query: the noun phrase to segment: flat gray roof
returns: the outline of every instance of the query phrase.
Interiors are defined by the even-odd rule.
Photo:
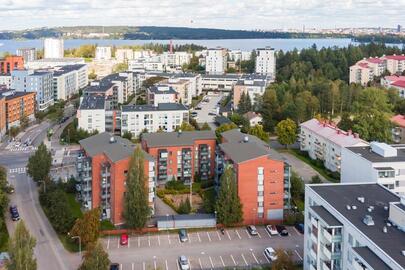
[[[122,108],[122,112],[141,111],[139,112],[146,111],[175,111],[188,110],[188,109],[185,105],[177,103],[159,103],[158,106],[150,105],[123,105]]]
[[[186,146],[193,145],[195,140],[205,140],[210,139],[215,140],[216,136],[214,131],[184,131],[180,133],[176,132],[152,133],[146,133],[142,135],[142,141],[146,141],[147,147],[160,147],[181,146]]]
[[[367,247],[354,247],[353,250],[370,265],[373,269],[378,270],[391,270],[391,268],[376,255]]]
[[[80,104],[79,110],[100,110],[105,108],[105,97],[103,96],[84,96]]]
[[[342,223],[338,220],[332,215],[322,206],[311,206],[310,208],[325,222],[329,225],[328,226],[334,227],[335,226],[342,226]]]
[[[158,84],[158,85],[151,86],[151,87],[147,89],[152,93],[157,94],[178,94],[174,89],[172,86],[170,86],[162,84]],[[168,90],[160,90],[159,87],[168,87]]]
[[[112,82],[108,81],[101,81],[100,80],[99,85],[91,85],[86,87],[86,88],[82,91],[86,93],[97,92],[105,92],[115,85]]]
[[[118,136],[112,135],[106,132],[104,132],[79,141],[79,142],[82,147],[90,157],[103,153],[113,162],[128,158],[132,155],[137,145],[128,140]],[[152,161],[154,160],[152,156],[143,151],[145,159]],[[114,144],[110,142],[111,137],[114,137],[115,141]]]
[[[390,145],[397,149],[397,156],[393,157],[384,157],[371,151],[371,147],[369,146],[359,146],[347,147],[347,149],[374,163],[385,162],[405,162],[405,148],[399,148],[399,147],[395,145]],[[403,144],[402,147],[404,147]]]
[[[389,215],[389,211],[385,210],[383,206],[389,206],[389,202],[400,202],[400,197],[378,184],[340,184],[327,184],[307,185],[326,201],[332,207],[347,219],[356,228],[377,246],[383,250],[390,257],[400,265],[405,265],[405,257],[401,253],[405,248],[405,233],[401,231],[393,226],[387,227],[388,232],[384,234],[383,230]],[[369,215],[373,218],[375,225],[368,226],[362,222],[365,215]],[[347,210],[346,205],[357,206],[357,209]],[[365,197],[364,204],[358,201],[357,197]],[[367,212],[368,206],[374,206],[373,212]]]

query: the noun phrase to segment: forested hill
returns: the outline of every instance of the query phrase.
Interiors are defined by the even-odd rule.
[[[86,34],[95,33],[104,33],[109,34],[109,38],[120,39],[158,40],[159,39],[254,39],[277,38],[327,38],[331,37],[348,38],[352,37],[344,35],[332,35],[301,33],[275,32],[252,31],[244,30],[230,30],[220,29],[202,28],[172,27],[140,26],[139,27],[125,26],[78,26],[76,27],[62,27],[50,28],[32,29],[17,31],[0,32],[0,39],[35,39],[49,37],[59,37],[66,36],[69,32],[69,38],[83,38]]]

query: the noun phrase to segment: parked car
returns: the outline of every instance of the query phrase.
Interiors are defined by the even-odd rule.
[[[295,228],[302,234],[304,234],[304,224],[300,223],[296,223],[298,224],[295,224]]]
[[[251,225],[250,225],[246,227],[248,228],[247,229],[250,235],[254,236],[258,235],[258,233],[255,226]]]
[[[13,194],[15,191],[14,186],[10,184],[8,184],[4,187],[6,188],[4,189],[6,193],[11,194]]]
[[[188,241],[188,237],[187,232],[185,229],[180,229],[179,232],[179,238],[181,242],[185,242]]]
[[[267,232],[268,231],[270,235],[278,235],[278,233],[277,229],[275,225],[267,225],[266,228]]]
[[[199,104],[196,108],[195,106],[195,110],[201,110],[202,108],[201,104],[200,106]]]
[[[198,113],[194,111],[190,113],[190,115],[191,117],[196,119],[198,117]]]
[[[283,236],[288,236],[289,234],[285,226],[281,225],[276,225],[277,230],[280,235]]]
[[[17,206],[10,206],[9,210],[11,215],[11,217],[13,221],[17,221],[21,219],[20,218],[17,208]]]
[[[110,270],[119,270],[119,264],[117,263],[114,263],[110,264]]]
[[[190,269],[189,262],[186,256],[183,255],[178,258],[178,262],[181,270],[188,270]]]
[[[266,247],[264,251],[264,255],[270,260],[268,261],[273,261],[277,260],[277,257],[275,251],[272,247]]]
[[[123,245],[128,245],[128,235],[124,233],[125,234],[121,234],[120,240],[120,244]]]

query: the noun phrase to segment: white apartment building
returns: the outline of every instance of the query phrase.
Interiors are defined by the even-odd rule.
[[[356,146],[368,146],[367,142],[359,138],[358,134],[354,133],[354,134],[350,131],[346,132],[329,123],[315,119],[312,119],[300,124],[300,133],[299,137],[300,145],[300,150],[308,152],[310,158],[314,160],[318,159],[324,162],[325,167],[332,172],[340,172],[341,168],[342,149],[345,147]]]
[[[185,80],[189,81],[189,94],[193,97],[200,95],[202,92],[202,78],[201,74],[195,73],[176,73],[156,72],[147,72],[140,75],[140,80],[142,81],[148,78],[159,76],[159,77],[163,77],[169,79],[176,79]]]
[[[405,265],[405,198],[401,198],[381,185],[373,183],[355,184],[346,184],[328,184],[306,185],[305,190],[305,215],[304,238],[304,256],[303,260],[304,270],[403,270]]]
[[[145,128],[150,132],[156,132],[160,130],[167,132],[172,132],[184,122],[189,122],[189,112],[187,107],[182,104],[174,103],[161,103],[157,106],[151,105],[126,105],[122,106],[121,119],[121,135],[128,131],[132,133],[132,135],[136,137],[140,135]]]
[[[206,75],[202,75],[202,88],[203,90],[228,91],[232,91],[234,87],[238,81],[241,77],[240,75],[236,74],[231,74],[217,75],[210,74]]]
[[[205,64],[205,69],[207,74],[220,75],[225,73],[227,68],[227,50],[223,48],[210,48],[212,49],[208,49]]]
[[[164,84],[165,84],[170,87],[172,87],[178,94],[177,96],[180,103],[181,100],[181,103],[187,105],[191,105],[193,95],[192,90],[192,86],[189,80],[176,78],[171,78],[163,80],[159,83]]]
[[[54,100],[67,100],[73,96],[74,94],[78,94],[80,89],[85,88],[88,84],[88,70],[87,65],[83,64],[76,65],[72,65],[60,67],[56,67],[53,72],[53,80],[54,96]]]
[[[64,41],[63,39],[47,38],[45,39],[44,40],[44,58],[64,58]]]
[[[133,60],[134,59],[147,58],[149,58],[156,55],[156,53],[150,50],[142,50],[138,51],[138,50],[133,52],[134,56]]]
[[[120,62],[125,62],[129,60],[133,60],[134,58],[134,51],[131,49],[124,49],[120,48],[116,50],[115,55],[116,60]]]
[[[147,89],[147,100],[148,104],[153,104],[151,105],[157,106],[161,103],[174,103],[178,102],[178,94],[173,87],[170,86],[165,84],[157,84]]]
[[[86,96],[81,98],[79,109],[77,111],[78,124],[78,128],[86,131],[91,133],[92,132],[97,131],[101,133],[106,131],[106,104],[105,97],[101,96]]]
[[[11,88],[12,78],[11,74],[6,74],[8,75],[2,74],[0,74],[0,85],[5,85],[7,89],[10,89]]]
[[[162,63],[167,67],[175,68],[176,67],[182,67],[183,65],[187,65],[189,64],[192,57],[192,54],[187,52],[176,52],[172,53],[168,52],[164,52],[161,57],[162,57]]]
[[[267,76],[255,75],[244,75],[239,79],[234,87],[233,92],[233,104],[234,108],[237,108],[241,97],[242,93],[249,95],[250,101],[251,99],[252,104],[256,104],[256,103],[263,95],[268,85]]]
[[[33,61],[25,63],[25,67],[28,69],[44,69],[53,68],[59,66],[73,65],[80,64],[86,64],[84,59],[82,58],[49,58],[45,59],[40,59]]]
[[[273,48],[267,47],[265,48],[261,48],[257,49],[256,66],[256,73],[259,74],[270,76],[270,77],[275,78],[276,72],[276,64],[275,51]]]
[[[35,48],[21,48],[16,50],[16,54],[19,56],[22,56],[24,59],[24,63],[30,62],[31,61],[35,61],[37,58],[37,52]]]
[[[122,104],[128,101],[129,97],[135,94],[134,88],[133,77],[133,73],[131,72],[119,72],[121,73],[117,73],[111,74],[103,78],[102,81],[104,83],[110,83],[114,84],[114,94],[118,103]]]
[[[391,74],[402,73],[405,69],[405,55],[392,55],[388,56],[376,57],[365,58],[359,61],[354,65],[350,67],[349,83],[357,83],[365,86],[368,82],[373,81],[374,77],[381,76],[386,70]]]
[[[347,147],[342,150],[341,171],[341,183],[358,183],[371,182],[381,184],[392,191],[401,195],[405,195],[405,145],[390,145],[383,143],[375,142],[371,142],[369,146],[363,146]]]
[[[111,60],[112,58],[112,48],[108,46],[102,46],[104,47],[98,46],[97,48],[96,46],[95,59],[100,60]]]
[[[160,58],[152,57],[154,58],[140,58],[128,61],[128,70],[132,72],[143,72],[150,71],[163,72],[166,70],[166,66],[160,60]]]
[[[234,50],[230,50],[228,53],[229,60],[237,62],[240,61],[247,61],[251,59],[251,55],[252,53],[248,51]]]

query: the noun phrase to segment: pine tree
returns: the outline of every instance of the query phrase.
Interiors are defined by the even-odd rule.
[[[242,92],[240,96],[240,98],[238,106],[238,113],[242,115],[243,114],[246,112],[246,97],[245,92]]]
[[[246,109],[245,113],[251,111],[252,111],[252,102],[249,94],[247,92],[245,100],[245,111]]]
[[[12,270],[36,270],[37,268],[36,260],[34,257],[34,248],[36,244],[36,240],[29,233],[26,227],[24,222],[22,220],[17,223],[16,229],[12,237],[9,242],[8,249],[10,260],[7,265],[7,269]]]
[[[41,144],[33,155],[29,158],[27,168],[28,168],[27,172],[32,178],[35,182],[42,181],[44,181],[47,177],[50,171],[50,170],[52,163],[52,157],[50,151],[48,151],[46,147],[42,142]]]
[[[234,172],[232,166],[227,166],[220,180],[220,188],[216,205],[218,223],[228,226],[242,222],[243,218],[242,203],[241,205],[240,199],[237,193],[236,180]]]
[[[97,243],[98,244],[93,244],[89,246],[84,256],[83,257],[83,262],[79,269],[80,270],[105,270],[109,269],[110,263],[107,252],[105,252],[101,244]]]
[[[148,217],[150,213],[150,209],[148,205],[148,193],[146,184],[147,180],[144,169],[144,160],[143,153],[139,145],[135,150],[131,159],[128,177],[126,182],[127,188],[124,198],[124,217],[126,220],[128,227],[133,228],[139,229],[144,227],[147,221]]]

